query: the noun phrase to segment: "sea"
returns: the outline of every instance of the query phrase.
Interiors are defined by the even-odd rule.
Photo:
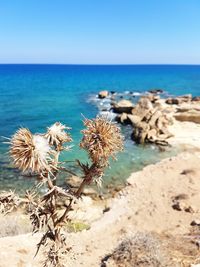
[[[5,143],[6,139],[11,137],[19,127],[27,127],[34,133],[44,133],[47,127],[58,121],[62,122],[71,128],[70,132],[73,139],[71,151],[62,152],[61,160],[67,169],[80,175],[80,171],[75,160],[80,159],[83,163],[88,161],[87,154],[79,148],[79,143],[82,137],[83,121],[84,117],[93,118],[99,113],[99,109],[94,100],[99,91],[103,90],[114,91],[120,94],[126,94],[128,91],[137,96],[155,88],[163,89],[166,95],[181,95],[190,93],[194,96],[200,95],[200,66],[196,65],[47,65],[2,64],[0,67],[0,190],[15,190],[21,192],[26,190],[36,183],[35,178],[28,177],[24,175],[14,167],[9,155],[9,144]],[[140,170],[145,166],[149,164],[154,164],[162,159],[177,153],[176,149],[168,149],[164,151],[153,145],[136,145],[131,139],[130,134],[131,130],[130,126],[122,127],[122,131],[125,137],[125,148],[123,152],[118,154],[118,160],[115,162],[110,161],[110,167],[106,171],[103,180],[104,189],[125,184],[128,177],[131,173]],[[68,172],[59,174],[59,184],[64,185],[66,180],[69,176]]]

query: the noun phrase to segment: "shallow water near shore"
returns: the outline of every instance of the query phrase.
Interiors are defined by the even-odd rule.
[[[10,137],[20,126],[29,127],[32,132],[44,132],[46,127],[50,125],[56,121],[60,121],[72,127],[71,134],[73,138],[73,147],[71,151],[62,154],[62,160],[73,161],[78,158],[86,162],[86,154],[78,148],[78,144],[81,137],[80,131],[83,127],[81,114],[90,118],[95,117],[98,112],[97,106],[88,101],[90,97],[95,95],[99,91],[105,89],[122,93],[126,91],[130,91],[136,94],[142,93],[153,88],[160,88],[165,90],[169,94],[178,95],[191,93],[195,96],[200,94],[200,66],[169,66],[160,65],[98,66],[58,65],[0,65],[0,136]],[[160,152],[158,148],[152,145],[144,146],[137,146],[131,141],[130,136],[131,130],[129,126],[121,128],[126,138],[124,153],[119,154],[117,162],[111,162],[111,168],[107,170],[104,179],[105,186],[111,183],[114,184],[124,183],[131,172],[139,170],[146,165],[157,162],[162,158],[176,154],[175,150]],[[23,176],[11,166],[8,153],[8,145],[1,143],[0,144],[0,189],[11,189],[24,190],[34,183],[34,179]],[[61,184],[65,180],[66,173],[61,176]],[[79,172],[76,166],[72,171]],[[72,163],[65,163],[69,168]]]

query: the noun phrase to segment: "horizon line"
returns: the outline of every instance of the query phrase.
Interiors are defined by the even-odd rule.
[[[126,66],[143,65],[150,66],[154,65],[165,66],[167,65],[172,66],[179,66],[177,65],[184,66],[200,66],[200,63],[0,63],[0,65],[63,65],[80,66],[80,65],[87,66],[122,66]]]

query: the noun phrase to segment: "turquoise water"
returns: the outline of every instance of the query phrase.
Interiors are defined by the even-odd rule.
[[[154,88],[162,88],[170,94],[177,95],[191,93],[195,96],[200,94],[200,66],[181,66],[159,65],[100,66],[88,65],[0,65],[0,136],[11,136],[20,126],[29,127],[32,132],[44,132],[46,126],[50,125],[56,121],[60,121],[72,127],[71,133],[74,140],[72,151],[63,154],[61,159],[72,161],[78,158],[86,161],[86,154],[78,148],[78,143],[81,137],[80,131],[82,128],[82,119],[81,114],[90,118],[95,117],[98,111],[97,107],[88,101],[89,97],[104,89],[120,92],[128,91],[141,92]],[[119,155],[119,161],[111,164],[111,170],[108,170],[105,177],[105,183],[124,181],[127,176],[133,171],[140,169],[145,165],[156,162],[170,154],[167,152],[160,152],[153,146],[137,146],[130,140],[127,127],[126,129],[122,129],[127,138],[125,146],[125,151]],[[18,171],[14,169],[10,163],[8,153],[8,146],[0,142],[0,189],[16,188],[21,189],[27,188],[33,181],[32,179],[24,178]]]

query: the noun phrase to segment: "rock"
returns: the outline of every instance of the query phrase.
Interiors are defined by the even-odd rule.
[[[185,169],[179,174],[184,175],[189,175],[187,174],[192,175],[196,173],[196,170],[192,169]]]
[[[192,205],[188,204],[188,202],[184,202],[180,200],[181,201],[177,200],[179,201],[174,200],[173,202],[175,203],[172,205],[173,209],[180,211],[184,211],[190,213],[196,213],[200,211],[195,207]]]
[[[167,133],[168,132],[167,127],[169,123],[167,122],[169,122],[165,115],[162,115],[162,112],[161,115],[161,116],[158,117],[155,123],[156,123],[157,128],[163,133]]]
[[[174,136],[174,135],[170,133],[166,128],[165,131],[166,129],[166,133],[159,133],[158,138],[161,140],[167,140],[169,138]]]
[[[193,226],[197,226],[195,225],[200,226],[200,220],[196,219],[192,221],[190,225]]]
[[[133,110],[132,108],[132,114],[140,117],[142,121],[146,116],[150,115],[151,111],[153,110],[153,106],[151,102],[148,97],[141,97],[137,104],[134,108]]]
[[[187,94],[187,95],[178,96],[178,99],[181,99],[182,102],[190,102],[192,99],[192,95],[191,94]]]
[[[120,122],[123,123],[127,123],[127,113],[122,113],[120,117]]]
[[[196,101],[200,102],[200,96],[195,96],[197,97],[194,97],[193,96],[192,101],[196,102]]]
[[[132,122],[133,126],[135,127],[133,131],[132,136],[133,140],[137,142],[138,143],[142,143],[147,142],[154,143],[160,146],[167,146],[168,144],[169,143],[165,140],[172,136],[169,132],[167,128],[168,124],[172,123],[170,122],[171,118],[169,119],[166,112],[162,107],[162,106],[155,108],[154,109],[152,99],[155,97],[151,95],[147,95],[149,96],[142,97],[132,111],[133,117],[129,117]]]
[[[154,104],[154,108],[160,108],[158,109],[163,110],[167,108],[169,109],[169,105],[167,104],[166,103],[166,99],[163,99],[161,98],[157,100]]]
[[[181,112],[175,113],[174,118],[175,116],[176,120],[181,121],[187,121],[189,122],[200,123],[200,111],[192,110],[191,111],[185,112]]]
[[[147,138],[150,142],[155,142],[157,138],[157,133],[156,129],[150,129],[152,130],[148,131]]]
[[[162,93],[165,91],[161,89],[152,89],[147,92],[149,92],[153,94],[157,94]]]
[[[183,103],[183,104],[178,106],[176,110],[178,111],[176,112],[185,112],[194,110],[195,111],[200,111],[200,105],[195,102],[191,103]]]
[[[146,121],[146,118],[149,116],[151,116],[150,111],[146,109],[144,109],[140,107],[135,107],[137,108],[132,109],[132,115],[139,117],[140,117],[140,120],[142,120]]]
[[[144,114],[146,115],[142,114],[145,115],[141,117],[143,117],[142,120],[143,121],[147,122],[148,124],[152,116],[154,111],[152,110],[153,111],[148,111]]]
[[[133,103],[131,101],[127,100],[122,100],[113,105],[113,111],[116,113],[131,113],[131,112],[133,108]]]
[[[127,117],[131,124],[134,126],[141,121],[141,118],[139,116],[135,115],[127,114]]]
[[[192,206],[189,206],[185,207],[184,211],[186,212],[193,213],[197,212],[197,209]]]
[[[178,195],[177,194],[174,198],[173,196],[173,201],[175,201],[175,202],[179,200],[184,200],[189,199],[189,196],[187,194],[183,193],[182,193]]]
[[[158,139],[157,140],[156,139],[154,143],[157,145],[162,146],[168,146],[169,144],[166,140]]]
[[[184,210],[185,206],[185,205],[179,202],[177,202],[173,204],[172,207],[174,209],[178,211],[180,211]]]
[[[159,117],[160,118],[162,116],[162,112],[158,110],[154,112],[149,121],[150,122],[148,122],[151,128],[154,128]]]
[[[149,100],[151,99],[151,96],[144,96],[143,98],[142,96],[138,102],[138,104],[140,107],[141,108],[148,110],[154,109],[153,108],[153,106],[151,102],[153,100]]]
[[[89,196],[93,199],[96,199],[98,195],[97,191],[94,189],[90,187],[85,187],[83,190],[83,195]]]
[[[167,104],[174,104],[178,105],[179,104],[187,102],[185,103],[187,103],[191,102],[192,98],[192,95],[190,94],[186,95],[185,95],[174,98],[168,98],[166,101]]]
[[[105,91],[100,91],[98,95],[99,98],[102,99],[108,97],[109,93],[107,90],[103,90]]]
[[[151,103],[155,103],[156,101],[160,100],[160,96],[159,95],[151,94],[151,93],[147,95],[142,97],[143,98],[144,98],[148,99]]]
[[[78,188],[80,185],[82,181],[83,180],[79,177],[74,175],[66,179],[66,184],[71,187],[74,188]]]
[[[132,134],[132,139],[137,143],[141,144],[145,143],[146,138],[149,130],[150,130],[150,126],[145,122],[143,122],[141,121],[136,124]]]
[[[125,113],[124,113],[117,115],[115,118],[115,120],[119,123],[126,125],[128,124],[132,124],[132,123],[129,117],[129,114]]]
[[[105,213],[109,211],[110,211],[111,208],[109,207],[105,207],[103,211],[103,213]]]
[[[178,99],[176,98],[168,98],[167,100],[166,98],[166,102],[165,100],[166,104],[171,104],[169,105],[173,104],[174,106],[174,104],[178,105],[180,103]]]

